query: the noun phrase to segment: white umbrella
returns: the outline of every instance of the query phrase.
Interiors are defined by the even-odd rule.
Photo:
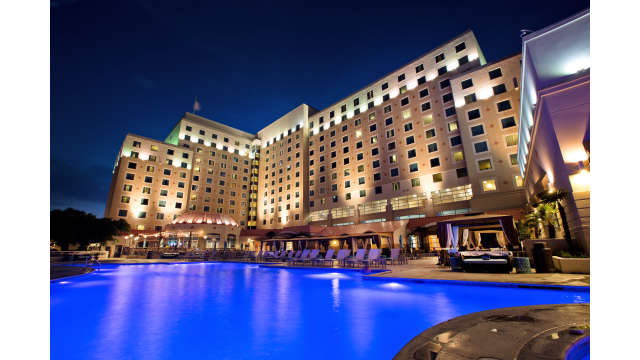
[[[454,226],[452,227],[453,239],[452,248],[457,250],[458,249],[459,235],[459,228],[458,226]]]
[[[445,247],[447,248],[451,248],[453,242],[453,238],[452,227],[450,223],[448,223],[446,228],[447,230],[447,242]]]
[[[461,243],[461,245],[466,247],[468,244],[469,229],[467,228],[466,227],[463,231],[462,245]]]

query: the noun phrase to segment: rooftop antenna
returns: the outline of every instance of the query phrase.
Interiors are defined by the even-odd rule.
[[[522,38],[528,34],[532,32],[532,30],[526,29],[521,29],[520,32],[520,37]]]

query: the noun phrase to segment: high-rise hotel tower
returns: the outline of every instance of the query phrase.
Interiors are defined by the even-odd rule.
[[[190,113],[185,113],[163,142],[131,134],[126,136],[117,157],[105,213],[105,217],[126,219],[134,229],[159,231],[180,213],[188,211],[221,213],[232,217],[244,228],[275,229],[308,224],[333,226],[521,208],[525,202],[523,183],[517,162],[521,56],[517,54],[488,65],[473,33],[469,30],[433,50],[321,110],[302,104],[254,135]]]

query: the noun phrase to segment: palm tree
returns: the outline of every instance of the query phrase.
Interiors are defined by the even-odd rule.
[[[568,245],[571,246],[573,245],[567,220],[565,210],[561,203],[564,200],[568,199],[570,194],[566,190],[558,189],[550,192],[541,192],[536,195],[537,198],[540,199],[540,203],[552,204],[557,207],[557,209],[560,215],[565,239]]]
[[[557,220],[555,215],[556,209],[553,204],[544,203],[540,203],[535,209],[536,217],[541,221],[543,225],[546,225],[546,228],[545,228],[548,238],[555,238],[556,234],[555,226],[557,225]]]

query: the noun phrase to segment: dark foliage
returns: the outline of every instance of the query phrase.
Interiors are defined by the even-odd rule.
[[[122,233],[128,232],[131,229],[129,225],[124,219],[116,220],[105,218],[97,219],[94,214],[89,214],[79,210],[69,208],[65,210],[54,210],[50,212],[50,236],[52,240],[64,250],[67,250],[71,244],[75,244],[79,245],[80,249],[85,249],[91,243],[103,243],[108,240],[111,240],[113,236]]]

